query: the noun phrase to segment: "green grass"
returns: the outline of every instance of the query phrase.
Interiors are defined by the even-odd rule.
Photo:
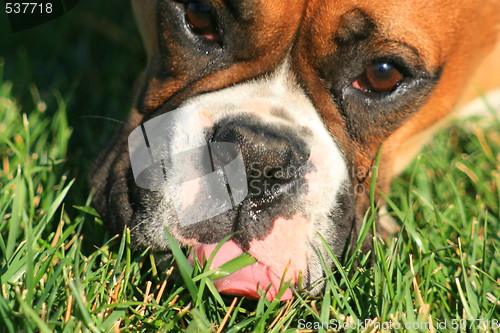
[[[31,108],[24,110],[12,95],[12,82],[0,81],[0,210],[2,218],[0,226],[0,331],[11,332],[72,332],[79,331],[102,332],[116,331],[147,332],[185,331],[192,332],[241,331],[278,332],[307,327],[313,329],[324,323],[345,325],[373,320],[381,325],[410,323],[421,328],[400,330],[410,332],[426,332],[431,322],[435,332],[484,332],[498,328],[500,290],[499,285],[499,165],[500,151],[498,122],[484,129],[474,125],[468,133],[458,125],[439,134],[402,177],[394,182],[392,195],[388,197],[389,209],[401,226],[401,231],[387,243],[375,238],[373,267],[369,267],[367,256],[358,252],[340,262],[335,260],[335,270],[329,268],[325,292],[321,297],[311,298],[299,292],[288,302],[221,297],[215,289],[208,273],[197,267],[193,269],[171,239],[180,275],[172,269],[163,272],[156,266],[154,256],[147,251],[140,253],[131,252],[129,235],[108,239],[103,230],[103,224],[90,205],[90,196],[71,196],[75,180],[68,177],[70,165],[66,160],[72,130],[68,124],[65,100],[56,91],[48,101],[40,99],[37,88],[31,87]],[[367,214],[365,230],[373,227],[373,214]],[[101,238],[93,236],[93,231],[104,234]],[[452,326],[467,325],[461,330]]]

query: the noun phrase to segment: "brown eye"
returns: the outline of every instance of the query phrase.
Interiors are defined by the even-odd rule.
[[[365,71],[362,76],[352,83],[353,87],[360,90],[378,93],[385,93],[393,91],[400,83],[404,79],[404,75],[391,63],[378,63],[368,67]]]
[[[219,41],[220,37],[215,24],[215,19],[210,7],[206,5],[199,2],[191,2],[186,4],[185,15],[187,24],[192,32],[205,38],[211,40],[215,41]]]

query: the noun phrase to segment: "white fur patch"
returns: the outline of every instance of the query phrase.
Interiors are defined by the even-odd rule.
[[[347,165],[339,148],[325,126],[317,111],[303,91],[298,87],[286,63],[273,74],[265,78],[242,83],[214,92],[201,95],[187,100],[177,109],[173,111],[175,117],[170,118],[168,148],[163,147],[163,157],[168,173],[165,185],[162,190],[164,197],[161,203],[149,218],[159,218],[168,227],[176,223],[176,214],[173,203],[178,201],[189,206],[197,203],[187,198],[178,198],[180,193],[170,193],[171,185],[178,181],[178,176],[171,170],[182,170],[182,165],[171,165],[177,163],[169,160],[167,155],[177,154],[194,147],[206,145],[206,127],[228,118],[240,115],[252,115],[267,123],[290,129],[293,133],[308,132],[302,139],[311,153],[308,161],[315,167],[306,175],[307,191],[305,196],[297,197],[297,207],[310,223],[309,234],[303,236],[311,241],[311,245],[316,248],[322,247],[315,233],[325,234],[329,232],[334,242],[336,233],[329,218],[332,212],[338,212],[337,201],[338,194],[343,191],[348,179]]]
[[[293,76],[289,71],[288,65],[284,64],[281,68],[269,77],[240,84],[215,92],[202,95],[186,101],[180,108],[186,110],[182,119],[178,119],[178,128],[189,128],[195,117],[195,122],[202,118],[215,123],[227,117],[233,117],[239,114],[253,114],[265,122],[288,126],[293,129],[306,128],[313,134],[306,142],[311,153],[310,161],[316,168],[316,177],[310,177],[308,184],[313,201],[307,202],[305,214],[311,219],[315,221],[326,219],[328,214],[335,208],[336,196],[341,190],[348,176],[346,163],[337,145],[323,123],[315,108],[305,94],[295,83]],[[185,147],[187,138],[180,136],[173,138],[171,151],[181,151]],[[203,142],[206,134],[198,130],[197,132],[189,131],[190,141]],[[279,109],[284,115],[278,116],[271,113],[271,109]],[[198,125],[190,128],[201,129]]]

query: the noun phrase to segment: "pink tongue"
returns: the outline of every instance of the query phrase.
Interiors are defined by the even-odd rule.
[[[278,293],[281,279],[266,266],[260,262],[256,262],[237,271],[231,274],[226,277],[215,280],[214,284],[219,292],[230,295],[242,296],[254,299],[259,299],[258,289],[266,290],[272,282],[272,285],[265,296],[271,301],[275,298]],[[244,253],[244,252],[233,240],[229,240],[222,246],[216,254],[209,269],[213,270]],[[195,249],[199,261],[201,262],[204,257],[208,260],[215,248],[217,244],[198,245]],[[279,300],[286,301],[292,297],[291,289],[287,289]],[[192,251],[188,258],[192,265],[195,258]]]

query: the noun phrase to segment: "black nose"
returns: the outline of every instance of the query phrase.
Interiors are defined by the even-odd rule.
[[[212,142],[226,142],[235,143],[239,148],[243,157],[248,182],[249,196],[254,199],[272,198],[282,193],[299,180],[305,174],[309,152],[306,145],[291,129],[261,123],[252,119],[237,119],[223,122],[215,126]]]

